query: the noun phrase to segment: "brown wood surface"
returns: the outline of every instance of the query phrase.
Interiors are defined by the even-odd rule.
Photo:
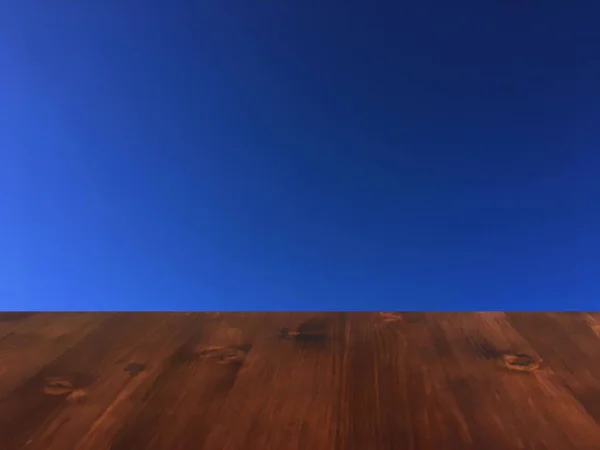
[[[101,449],[316,450],[470,449],[483,450],[537,449],[600,449],[600,314],[566,313],[57,313],[0,313],[0,450],[26,449],[37,450]]]

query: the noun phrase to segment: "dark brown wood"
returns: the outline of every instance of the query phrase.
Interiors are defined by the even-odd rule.
[[[128,449],[287,450],[556,449],[600,450],[600,314],[568,313],[499,313],[6,313],[0,313],[0,450]]]

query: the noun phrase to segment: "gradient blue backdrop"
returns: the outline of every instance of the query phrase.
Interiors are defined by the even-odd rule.
[[[48,1],[2,0],[0,10],[0,309],[108,309],[131,310],[179,309],[328,310],[600,309],[600,36],[597,27],[600,3],[588,1],[499,0],[386,2],[302,0]]]

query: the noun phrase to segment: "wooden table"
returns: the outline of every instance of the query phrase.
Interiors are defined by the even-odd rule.
[[[0,450],[38,450],[101,449],[318,450],[469,449],[484,450],[537,449],[600,449],[600,314],[506,313],[425,314],[421,313],[68,313],[1,313],[0,318]]]

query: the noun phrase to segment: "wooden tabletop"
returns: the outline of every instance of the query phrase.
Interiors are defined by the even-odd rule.
[[[539,449],[600,449],[600,314],[510,313],[192,313],[1,313],[0,318],[0,450],[38,450],[101,449],[315,450],[472,449],[482,450]]]

